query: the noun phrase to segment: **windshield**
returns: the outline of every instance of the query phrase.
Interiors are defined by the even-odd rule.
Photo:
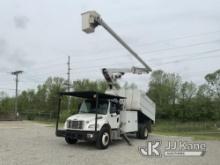
[[[96,101],[94,100],[85,100],[81,105],[79,111],[79,113],[96,113]],[[99,114],[107,114],[108,105],[108,101],[104,100],[103,102],[103,100],[99,100],[97,112]]]

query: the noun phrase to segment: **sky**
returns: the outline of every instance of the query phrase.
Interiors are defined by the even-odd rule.
[[[25,71],[19,78],[19,91],[30,89],[36,89],[37,85],[41,84],[50,76],[59,76],[67,79],[67,60],[69,55],[71,59],[71,82],[79,79],[88,78],[94,80],[103,78],[101,71],[102,68],[117,68],[137,66],[142,67],[140,63],[128,52],[109,34],[101,27],[96,28],[95,33],[87,34],[81,31],[81,13],[90,10],[96,10],[107,24],[126,41],[153,70],[161,69],[167,72],[176,73],[180,75],[184,81],[192,81],[199,85],[205,83],[204,76],[209,73],[219,69],[220,53],[220,0],[144,0],[140,1],[126,0],[107,0],[109,1],[97,0],[93,1],[85,0],[76,1],[70,0],[0,0],[0,91],[6,92],[10,95],[14,95],[15,83],[15,77],[10,74],[12,71],[19,70]],[[146,90],[150,79],[150,74],[138,75],[127,74],[119,82],[123,84],[126,81],[130,83],[136,83],[140,89]]]

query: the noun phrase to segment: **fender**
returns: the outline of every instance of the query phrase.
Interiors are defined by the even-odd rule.
[[[105,123],[100,130],[105,127],[106,128],[108,128],[111,134],[111,125],[110,127],[109,123]]]

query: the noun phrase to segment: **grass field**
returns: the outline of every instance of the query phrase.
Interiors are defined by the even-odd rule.
[[[220,140],[220,121],[216,122],[209,121],[207,122],[186,122],[172,121],[162,120],[158,120],[154,126],[153,124],[153,129],[152,133],[155,134],[170,136],[180,136],[191,137],[195,140]],[[34,122],[42,123],[46,124],[50,124],[50,126],[55,127],[55,121],[50,121],[40,120],[36,121],[36,119]],[[64,122],[62,122],[58,125],[61,127],[63,127]]]
[[[209,121],[207,122],[185,122],[171,121],[159,120],[161,121],[157,121],[155,125],[153,127],[153,133],[158,134],[170,136],[186,136],[191,137],[195,140],[220,140],[220,121],[216,122]]]

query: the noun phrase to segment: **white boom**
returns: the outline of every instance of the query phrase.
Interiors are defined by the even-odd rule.
[[[145,68],[147,73],[150,73],[148,72],[152,71],[150,67],[142,60],[136,52],[127,45],[127,43],[122,40],[117,33],[114,32],[104,21],[99,14],[95,11],[88,11],[86,12],[81,14],[82,16],[82,30],[87,33],[91,33],[95,31],[95,28],[99,25],[100,25],[110,33],[117,41],[133,55]]]

